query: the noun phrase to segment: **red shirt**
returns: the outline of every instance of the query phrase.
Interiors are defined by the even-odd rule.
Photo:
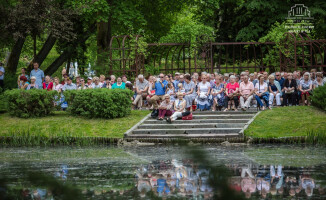
[[[48,89],[46,90],[51,91],[53,88],[53,84],[51,81],[46,87],[46,83],[44,81],[43,84],[43,89]]]
[[[230,83],[227,84],[226,88],[228,89],[228,93],[234,93],[236,90],[236,88],[239,88],[239,85],[236,81],[233,85]]]

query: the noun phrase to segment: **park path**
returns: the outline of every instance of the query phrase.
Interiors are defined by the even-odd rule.
[[[213,141],[217,141],[221,142],[234,139],[235,140],[239,140],[243,139],[243,131],[253,119],[257,112],[257,108],[252,108],[246,111],[229,111],[225,112],[217,111],[214,112],[210,111],[197,111],[193,112],[193,120],[177,120],[170,124],[165,121],[166,120],[161,121],[151,118],[150,115],[147,116],[137,124],[125,133],[124,138],[130,141],[131,140],[158,142],[163,140],[184,139],[196,141],[198,140]]]

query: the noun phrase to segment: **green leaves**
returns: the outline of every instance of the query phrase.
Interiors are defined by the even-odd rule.
[[[107,118],[105,119],[118,118],[123,117],[131,113],[131,98],[133,94],[130,90],[126,90],[116,89],[110,90],[102,88],[104,89],[80,90],[74,90],[66,91],[64,94],[68,103],[68,108],[71,113],[75,115],[78,115],[89,118]]]
[[[326,111],[326,86],[321,86],[317,88],[313,91],[313,95],[310,97],[312,102],[312,106],[313,104],[314,106],[319,108],[325,111]]]
[[[54,104],[54,96],[58,95],[56,91],[38,90],[39,89],[23,90],[16,89],[12,90],[7,90],[4,95],[5,95],[7,103],[7,111],[13,116],[24,118],[37,117],[43,117],[49,115],[53,112],[55,107]]]

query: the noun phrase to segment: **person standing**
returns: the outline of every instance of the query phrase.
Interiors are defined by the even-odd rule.
[[[5,70],[3,66],[3,64],[4,63],[0,62],[0,87],[3,88],[4,88],[4,78]]]
[[[34,76],[36,79],[36,83],[38,86],[38,88],[43,88],[44,76],[44,72],[40,69],[39,68],[39,64],[36,62],[34,62],[33,65],[34,69],[32,71],[31,70],[30,77]]]

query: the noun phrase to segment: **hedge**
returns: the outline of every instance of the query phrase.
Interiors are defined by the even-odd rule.
[[[313,91],[313,95],[309,98],[311,98],[312,105],[314,105],[314,106],[319,108],[325,111],[326,111],[326,86],[320,86]]]
[[[6,103],[7,111],[13,116],[24,118],[35,117],[41,117],[45,116],[50,115],[55,108],[54,103],[54,97],[59,94],[55,91],[37,90],[39,89],[25,90],[15,89],[13,90],[9,90],[5,91],[4,95],[6,99]]]
[[[65,91],[64,94],[65,98],[68,103],[68,109],[72,114],[86,117],[91,118],[104,118],[108,119],[113,118],[123,117],[131,113],[131,98],[133,94],[131,90],[125,89],[116,89],[110,90],[103,88],[102,89],[82,90],[73,90]]]

